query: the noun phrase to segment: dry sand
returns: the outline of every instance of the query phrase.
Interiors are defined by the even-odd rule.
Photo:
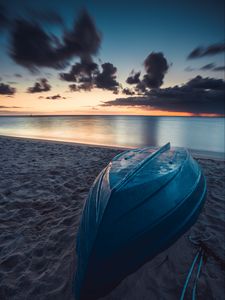
[[[0,300],[72,300],[72,278],[76,268],[75,246],[76,234],[84,202],[92,183],[99,172],[120,150],[98,147],[87,146],[1,137],[0,144]],[[210,251],[206,255],[198,285],[197,299],[213,299],[220,300],[225,299],[225,273],[224,269],[225,255],[225,214],[224,183],[225,175],[224,162],[216,160],[197,158],[207,178],[208,186],[208,194],[206,204],[196,224],[171,247],[146,264],[135,273],[129,276],[113,291],[103,300],[162,300],[179,299],[180,294],[189,268],[197,250],[189,241],[188,236],[198,236],[203,239],[207,238],[205,245]],[[191,292],[189,288],[185,299],[190,299]]]

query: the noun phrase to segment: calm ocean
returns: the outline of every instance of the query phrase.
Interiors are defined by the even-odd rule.
[[[162,145],[170,141],[173,146],[180,146],[192,149],[224,153],[224,118],[186,117],[160,117],[138,116],[89,116],[57,116],[27,117],[0,117],[0,135],[4,135],[45,139],[61,141],[69,141],[82,143],[129,147],[158,146]]]

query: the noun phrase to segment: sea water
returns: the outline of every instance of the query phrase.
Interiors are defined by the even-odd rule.
[[[224,118],[194,117],[162,117],[140,116],[116,116],[79,115],[75,116],[33,116],[24,117],[20,116],[8,117],[9,116],[0,117],[0,135],[45,139],[61,141],[66,141],[90,144],[94,144],[111,146],[130,147],[160,146],[170,141],[172,146],[185,147],[196,150],[224,153],[224,133],[225,125]]]

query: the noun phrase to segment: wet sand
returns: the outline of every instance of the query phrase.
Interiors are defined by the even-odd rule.
[[[71,144],[64,143],[0,137],[0,300],[7,300],[72,300],[72,278],[76,268],[75,244],[77,230],[83,206],[90,187],[97,175],[121,149],[113,149],[102,147]],[[206,204],[196,224],[172,246],[134,273],[129,276],[113,291],[104,300],[112,300],[179,299],[180,294],[189,268],[197,250],[195,246],[189,241],[188,236],[199,237],[205,240],[204,244],[208,250],[204,261],[197,291],[197,299],[225,299],[225,273],[224,269],[225,255],[225,170],[223,161],[208,159],[201,159],[198,154],[198,160],[206,176],[208,185],[208,192]],[[188,289],[186,299],[190,299],[192,289]]]

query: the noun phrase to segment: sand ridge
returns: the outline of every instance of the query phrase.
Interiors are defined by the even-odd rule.
[[[0,286],[0,300],[62,300],[72,300],[72,280],[76,267],[75,244],[77,230],[83,206],[90,187],[97,175],[120,150],[82,145],[68,144],[1,137],[0,142]],[[188,235],[211,237],[205,242],[219,260],[210,255],[204,264],[198,286],[198,299],[216,299],[221,300],[225,298],[224,283],[224,270],[220,264],[220,260],[225,262],[225,243],[224,230],[225,226],[224,171],[224,162],[217,161],[210,159],[198,159],[207,178],[208,186],[208,193],[206,205],[197,223],[171,247],[146,264],[136,272],[127,277],[105,300],[141,299],[178,299],[189,267],[196,252],[196,248],[188,241]],[[186,297],[190,300],[190,290]]]

